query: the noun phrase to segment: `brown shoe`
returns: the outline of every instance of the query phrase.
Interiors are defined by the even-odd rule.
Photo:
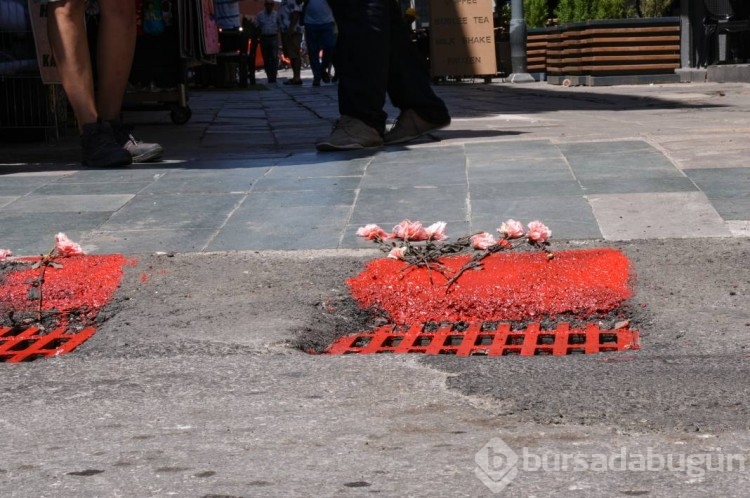
[[[377,130],[369,126],[360,120],[349,116],[342,115],[336,123],[330,136],[325,139],[319,140],[316,144],[316,149],[320,151],[339,151],[354,150],[373,147],[378,147],[383,145],[383,139]]]
[[[437,123],[429,122],[423,119],[412,109],[407,109],[400,114],[392,128],[385,134],[384,139],[385,144],[397,144],[411,141],[421,136],[450,125],[451,121],[449,117],[446,122]]]

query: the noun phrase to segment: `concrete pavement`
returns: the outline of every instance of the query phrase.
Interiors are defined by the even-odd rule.
[[[544,220],[558,239],[596,239],[617,240],[683,237],[726,237],[750,235],[750,175],[747,167],[750,86],[742,84],[692,84],[605,88],[562,88],[542,83],[524,85],[475,83],[437,86],[455,117],[450,127],[414,144],[358,153],[315,153],[312,143],[327,133],[337,114],[335,86],[311,87],[262,86],[253,90],[196,91],[191,94],[192,120],[184,126],[172,125],[165,113],[130,113],[127,120],[138,123],[137,133],[142,139],[162,142],[166,150],[165,161],[113,170],[80,169],[76,140],[68,140],[55,147],[9,147],[0,165],[0,223],[4,227],[2,243],[20,254],[33,254],[47,248],[50,231],[64,231],[94,252],[126,252],[360,248],[368,246],[353,235],[365,223],[379,223],[387,229],[405,218],[426,222],[446,221],[453,235],[494,228],[507,217]]]
[[[749,85],[713,84],[585,89],[476,83],[436,87],[455,115],[451,127],[415,144],[356,154],[315,154],[310,146],[316,136],[327,133],[336,113],[334,87],[193,92],[194,119],[185,126],[173,126],[163,113],[133,113],[139,136],[163,142],[167,161],[120,170],[80,170],[75,141],[54,147],[7,147],[0,168],[0,245],[26,255],[49,250],[55,233],[63,231],[95,253],[119,252],[137,257],[96,335],[72,354],[26,364],[4,364],[0,384],[0,489],[3,495],[24,497],[155,496],[572,496],[745,496],[750,475],[750,435],[747,372],[750,277],[748,142]],[[507,218],[541,219],[553,229],[553,248],[615,246],[627,253],[638,277],[635,287],[643,347],[640,352],[567,357],[433,358],[388,355],[328,357],[306,355],[291,346],[302,335],[334,326],[337,314],[325,314],[346,292],[344,281],[379,253],[352,235],[358,225],[374,222],[386,227],[405,218],[447,222],[450,236],[494,228]],[[744,468],[726,466],[732,455],[745,457]],[[506,489],[496,488],[504,475],[514,476]],[[658,463],[671,454],[672,468]],[[654,455],[639,468],[640,456]]]

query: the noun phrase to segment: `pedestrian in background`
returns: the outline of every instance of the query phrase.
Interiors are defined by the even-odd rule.
[[[301,45],[303,34],[303,29],[300,23],[303,6],[303,0],[282,0],[280,7],[282,49],[284,54],[290,61],[293,77],[284,82],[285,85],[302,85],[301,72]]]
[[[85,12],[87,2],[83,0],[40,0],[42,4],[47,4],[48,34],[53,54],[62,85],[77,121],[81,135],[82,153],[82,165],[94,167],[115,167],[158,159],[164,153],[161,145],[154,143],[144,143],[136,140],[121,120],[121,109],[135,52],[136,34],[136,14],[134,1],[99,0],[100,20],[97,35],[97,82],[95,87],[93,68],[86,31]]]
[[[313,75],[313,86],[320,86],[321,80],[328,84],[331,80],[330,71],[334,47],[336,42],[335,25],[333,14],[327,0],[303,0],[304,35],[307,46],[310,65]]]
[[[351,150],[407,142],[450,124],[451,119],[445,104],[433,91],[429,75],[413,45],[399,3],[395,0],[329,0],[338,29],[336,52],[336,71],[339,78],[338,95],[340,116],[330,136],[317,142],[316,147],[320,151]],[[386,134],[385,129],[387,115],[383,109],[387,94],[400,113],[393,127]]]
[[[279,38],[281,26],[281,15],[274,9],[275,5],[274,0],[264,0],[264,10],[257,14],[255,18],[254,23],[260,33],[260,46],[264,64],[264,69],[267,75],[268,83],[276,83],[279,61]]]

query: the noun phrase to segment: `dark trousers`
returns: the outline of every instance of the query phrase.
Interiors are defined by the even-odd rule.
[[[329,24],[305,24],[305,38],[307,45],[309,59],[314,81],[320,81],[324,73],[330,69],[332,54],[336,43],[335,26],[333,22]],[[320,56],[321,49],[323,53],[322,60]]]
[[[394,106],[402,110],[411,109],[428,122],[443,123],[450,117],[444,103],[432,90],[429,75],[409,35],[408,29],[403,19],[399,3],[395,0],[329,0],[339,31],[335,55],[336,74],[339,78],[338,96],[340,113],[360,119],[380,132],[384,131],[387,114],[383,110],[387,93]]]
[[[273,82],[276,80],[278,68],[279,46],[279,40],[278,35],[274,35],[268,36],[264,35],[260,37],[260,47],[263,58],[265,71],[269,82]]]

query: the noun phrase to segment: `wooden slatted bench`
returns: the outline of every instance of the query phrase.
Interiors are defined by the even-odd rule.
[[[532,49],[534,65],[528,64],[537,72],[546,72],[548,82],[554,84],[564,83],[590,85],[679,81],[679,77],[674,71],[680,67],[680,33],[679,18],[650,18],[583,22],[547,29],[530,30],[529,37]],[[542,46],[544,51],[545,71],[539,69]]]

